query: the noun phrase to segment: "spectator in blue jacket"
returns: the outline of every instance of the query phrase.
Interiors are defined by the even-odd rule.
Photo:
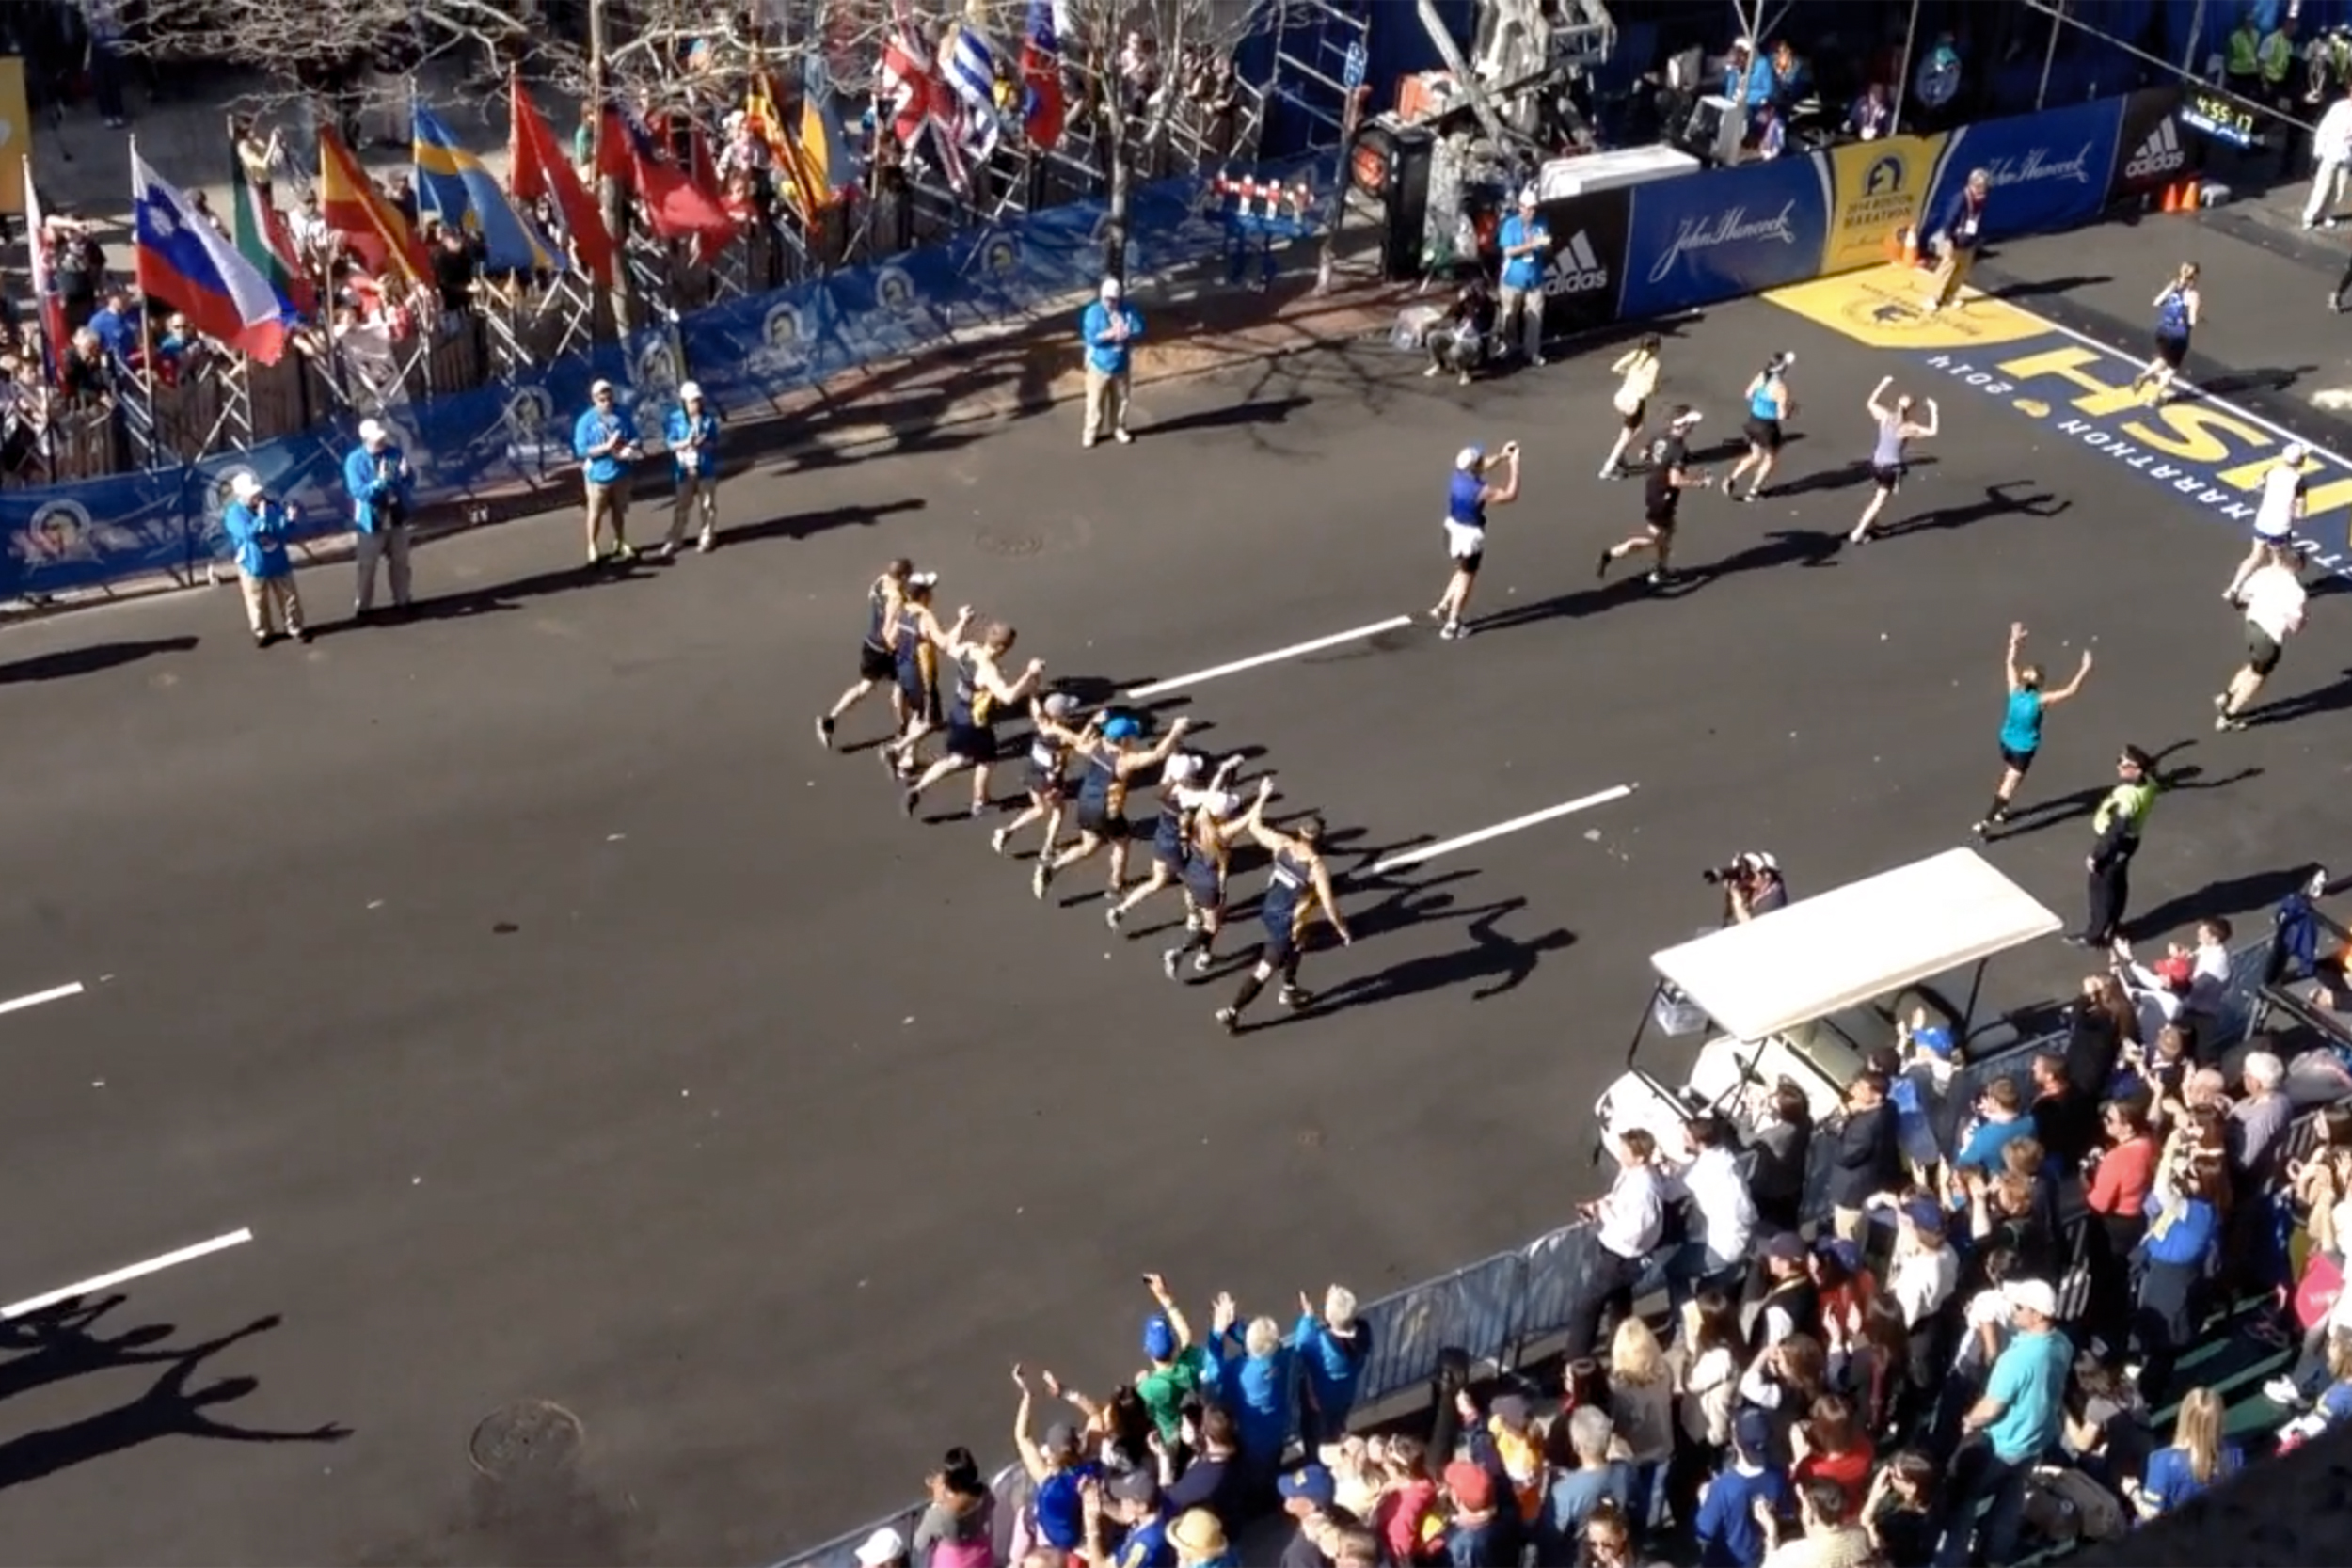
[[[1295,1355],[1274,1318],[1261,1316],[1250,1321],[1243,1332],[1230,1326],[1216,1336],[1214,1352],[1218,1362],[1218,1386],[1238,1424],[1240,1455],[1255,1487],[1271,1487],[1295,1427]],[[1220,1297],[1219,1317],[1225,1316],[1224,1305],[1231,1297]]]
[[[373,614],[378,562],[387,566],[392,601],[397,610],[410,604],[410,557],[413,474],[404,453],[382,422],[369,418],[358,425],[359,444],[343,459],[342,481],[352,502],[357,581],[354,614],[362,619]]]
[[[2159,1159],[2155,1183],[2144,1205],[2151,1221],[2140,1245],[2140,1268],[2134,1320],[2136,1347],[2145,1360],[2138,1386],[2152,1409],[2163,1403],[2176,1359],[2194,1346],[2221,1223],[2215,1199],[2222,1188],[2224,1163],[2218,1151],[2200,1146],[2198,1123],[2192,1121],[2171,1134]]]
[[[678,404],[667,417],[664,438],[673,459],[675,492],[673,521],[660,553],[664,560],[674,558],[683,539],[691,514],[700,516],[698,552],[707,554],[716,547],[719,419],[707,404],[700,385],[690,380],[678,388]]]
[[[624,562],[636,559],[636,552],[626,540],[626,512],[631,466],[643,455],[631,415],[620,406],[612,382],[599,378],[591,388],[592,405],[576,422],[573,439],[575,455],[582,461],[587,559],[592,567],[609,560]],[[599,546],[601,531],[608,518],[614,545],[609,558]]]
[[[1545,301],[1544,279],[1553,238],[1540,214],[1536,190],[1531,186],[1518,193],[1516,212],[1500,225],[1497,241],[1501,258],[1495,344],[1498,354],[1506,350],[1516,331],[1521,337],[1527,364],[1540,369],[1545,363],[1542,352]]]
[[[1775,82],[1771,61],[1756,55],[1752,40],[1743,37],[1735,41],[1726,56],[1722,96],[1737,103],[1750,116],[1772,97]]]
[[[257,476],[240,471],[231,482],[231,496],[221,521],[233,551],[248,621],[257,648],[266,648],[281,635],[291,635],[307,645],[312,639],[305,622],[287,546],[294,517],[292,509],[266,495]]]
[[[1140,313],[1123,303],[1121,286],[1117,278],[1104,278],[1100,287],[1098,300],[1088,307],[1082,316],[1081,334],[1085,348],[1086,393],[1082,447],[1089,449],[1095,445],[1106,421],[1115,439],[1122,444],[1133,442],[1128,424],[1132,345],[1143,337],[1144,325]]]
[[[1982,235],[1983,219],[1990,188],[1990,174],[1981,167],[1971,170],[1962,190],[1947,204],[1935,232],[1942,252],[1941,268],[1930,311],[1939,310],[1952,304],[1974,264]]]
[[[1763,1411],[1752,1408],[1741,1413],[1734,1425],[1731,1459],[1708,1485],[1693,1525],[1701,1568],[1759,1568],[1770,1544],[1756,1516],[1759,1502],[1768,1514],[1786,1515],[1794,1497],[1788,1475],[1771,1457],[1773,1439],[1772,1420]]]
[[[1311,1453],[1323,1443],[1338,1441],[1343,1436],[1373,1346],[1368,1326],[1358,1316],[1358,1301],[1353,1291],[1336,1283],[1328,1288],[1320,1312],[1306,1293],[1300,1293],[1301,1313],[1290,1340],[1302,1367],[1305,1401],[1300,1418],[1301,1441]]]

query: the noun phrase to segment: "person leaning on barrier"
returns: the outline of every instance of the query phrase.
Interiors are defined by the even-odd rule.
[[[675,485],[674,517],[660,553],[664,560],[674,558],[683,539],[691,515],[699,516],[698,552],[707,554],[716,548],[719,418],[707,404],[700,385],[689,380],[678,388],[678,405],[667,417],[664,439],[672,453]]]
[[[259,480],[250,473],[238,473],[231,482],[231,497],[222,515],[222,526],[233,550],[248,622],[257,648],[267,648],[282,633],[308,644],[312,639],[305,622],[287,546],[294,515],[288,507],[266,495]]]
[[[1655,1167],[1656,1143],[1650,1132],[1637,1128],[1608,1136],[1609,1148],[1619,1163],[1619,1171],[1604,1197],[1580,1206],[1580,1214],[1594,1223],[1598,1257],[1567,1329],[1564,1354],[1570,1361],[1591,1355],[1601,1341],[1604,1325],[1630,1309],[1631,1290],[1649,1254],[1661,1244],[1664,1230],[1664,1192]]]
[[[378,562],[386,564],[394,609],[405,609],[410,603],[410,550],[414,476],[405,455],[380,420],[363,420],[358,428],[359,444],[343,459],[342,481],[352,502],[357,578],[354,615],[364,620],[373,614]]]

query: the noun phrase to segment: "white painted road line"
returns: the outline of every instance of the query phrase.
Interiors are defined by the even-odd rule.
[[[1128,700],[1143,700],[1173,690],[1290,658],[1297,657],[1414,625],[1411,615],[1399,615],[1384,621],[1177,677],[1152,682],[1130,689],[1124,694]]]
[[[0,1321],[11,1321],[74,1298],[87,1296],[253,1241],[250,1229],[241,1229],[5,1307],[0,1307]]]
[[[1552,820],[1626,798],[1635,792],[1636,784],[1622,784],[1455,837],[1403,850],[1376,863],[1372,869],[1374,876],[1394,870]]]
[[[0,1015],[82,994],[86,989],[82,983],[74,982],[0,1003]]]

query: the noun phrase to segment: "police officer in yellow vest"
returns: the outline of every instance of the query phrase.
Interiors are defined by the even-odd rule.
[[[2261,40],[2258,52],[2258,68],[2261,85],[2261,101],[2283,117],[2278,127],[2282,169],[2293,168],[2301,135],[2294,119],[2296,66],[2299,62],[2296,38],[2297,24],[2293,14],[2281,15],[2277,27]]]
[[[2230,34],[2225,46],[2224,68],[2224,86],[2232,93],[2252,102],[2260,102],[2259,63],[2262,40],[2255,15],[2249,10],[2242,16],[2236,28]]]
[[[2118,782],[2100,801],[2093,814],[2094,843],[2087,861],[2087,919],[2082,933],[2069,940],[2076,945],[2097,947],[2115,942],[2129,897],[2129,866],[2139,847],[2144,827],[2159,789],[2153,776],[2153,758],[2137,746],[2125,746],[2116,764]]]

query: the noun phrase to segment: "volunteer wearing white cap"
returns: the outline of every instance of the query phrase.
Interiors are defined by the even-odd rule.
[[[2238,603],[2249,578],[2267,562],[2272,547],[2294,548],[2296,529],[2304,518],[2307,507],[2307,449],[2299,443],[2289,443],[2263,476],[2261,493],[2252,525],[2252,544],[2225,590],[2224,598]]]
[[[626,511],[631,467],[642,454],[632,419],[619,404],[612,383],[600,379],[591,386],[591,406],[577,421],[574,434],[574,453],[583,462],[584,522],[588,563],[593,566],[609,560],[625,562],[637,557],[626,538]],[[609,558],[599,546],[602,528],[609,521],[614,544]]]
[[[266,496],[258,479],[249,472],[239,472],[230,483],[230,499],[223,511],[222,525],[234,553],[249,625],[257,647],[266,648],[281,632],[308,644],[311,636],[306,626],[287,548],[293,518],[291,509]]]
[[[1106,421],[1115,439],[1122,444],[1132,442],[1128,422],[1132,345],[1143,336],[1144,325],[1140,313],[1123,302],[1121,286],[1117,278],[1103,279],[1097,301],[1088,307],[1082,316],[1081,334],[1085,348],[1086,388],[1082,447],[1094,447]]]
[[[1552,241],[1548,226],[1538,214],[1536,191],[1531,186],[1519,193],[1516,212],[1500,225],[1499,245],[1502,260],[1495,340],[1499,349],[1510,342],[1515,323],[1521,327],[1525,357],[1532,367],[1544,365],[1543,352],[1544,275]]]
[[[354,614],[363,619],[373,614],[378,562],[386,563],[393,607],[404,610],[410,602],[410,545],[414,479],[404,453],[382,422],[369,418],[358,424],[358,445],[345,458],[342,476],[352,501],[357,577]]]
[[[1440,598],[1428,613],[1440,624],[1439,637],[1454,641],[1468,635],[1462,620],[1483,560],[1487,507],[1510,504],[1518,499],[1519,483],[1519,448],[1516,441],[1505,443],[1499,453],[1489,458],[1479,445],[1467,446],[1457,453],[1450,479],[1444,528],[1452,571]],[[1503,476],[1500,484],[1488,483],[1486,476],[1500,467]]]
[[[718,416],[708,408],[699,384],[688,380],[678,388],[678,405],[668,414],[664,438],[672,455],[675,488],[673,520],[660,553],[664,560],[674,557],[682,542],[691,514],[700,517],[698,550],[706,554],[716,548]]]

